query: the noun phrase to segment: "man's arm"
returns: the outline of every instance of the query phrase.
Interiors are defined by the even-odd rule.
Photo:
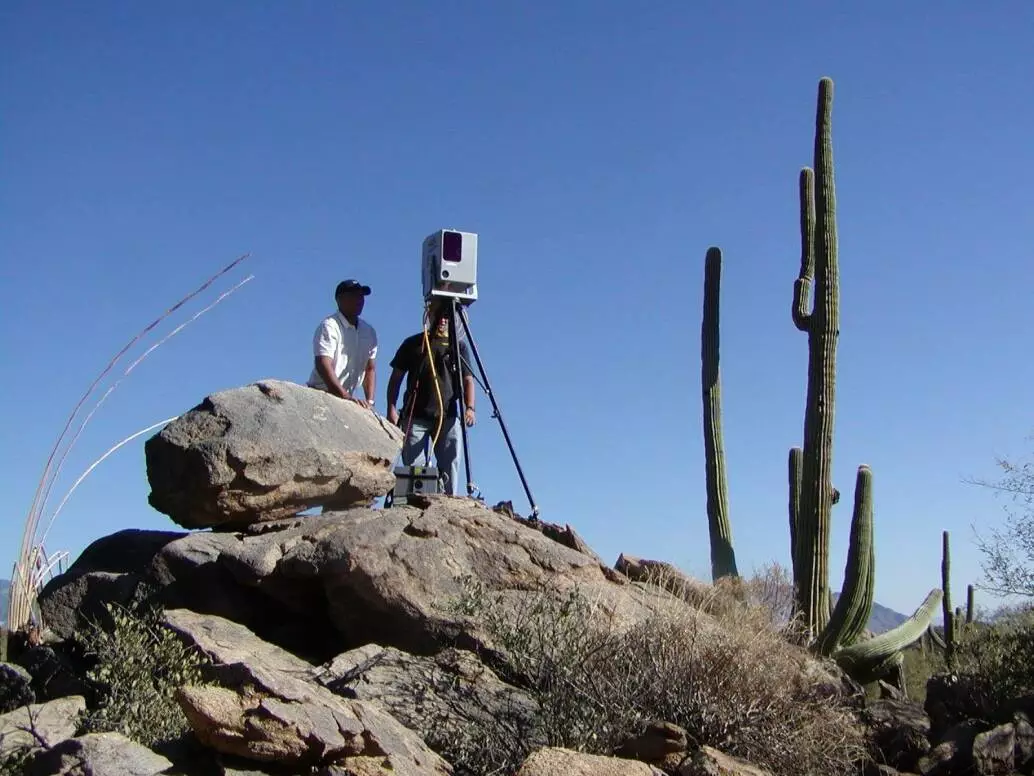
[[[465,342],[461,344],[461,358],[463,362],[461,365],[461,373],[463,377],[464,407],[466,408],[464,420],[468,426],[474,425],[475,417],[475,382],[471,371],[469,367],[470,354]]]
[[[363,381],[363,387],[366,400],[371,407],[375,404],[376,371],[376,362],[375,358],[370,358],[367,362],[365,369]]]
[[[388,380],[386,400],[387,404],[386,416],[391,423],[398,424],[399,412],[396,406],[403,378],[411,366],[412,348],[412,338],[406,338],[398,347],[395,354],[390,363],[392,370]]]
[[[388,380],[386,402],[387,400],[387,417],[390,423],[398,424],[399,412],[396,406],[403,378],[405,374],[404,370],[398,367],[394,367]]]
[[[317,329],[314,335],[313,342],[314,367],[326,386],[329,393],[343,399],[351,399],[350,395],[345,392],[334,371],[333,358],[337,350],[339,336],[331,320],[324,320]]]
[[[320,355],[315,356],[315,368],[327,387],[328,392],[343,399],[353,400],[351,396],[346,393],[334,373],[332,360],[330,356]]]

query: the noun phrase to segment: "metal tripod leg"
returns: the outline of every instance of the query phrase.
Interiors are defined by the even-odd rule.
[[[476,489],[472,480],[467,429],[465,421],[465,395],[462,376],[462,361],[455,321],[461,308],[457,299],[451,299],[451,310],[449,321],[449,331],[450,343],[453,353],[453,377],[454,385],[458,386],[458,398],[459,408],[457,421],[460,427],[465,471],[467,483],[466,488],[468,496],[473,496]],[[450,483],[455,496],[457,490],[456,483]]]
[[[512,443],[500,409],[496,401],[491,385],[474,340],[463,307],[459,304],[457,299],[453,301],[454,316],[458,315],[471,351],[475,359],[484,384],[483,388],[492,404],[494,416],[498,419],[502,432],[532,510],[531,515],[533,519],[538,519],[539,509],[534,500]],[[453,338],[453,345],[455,352],[456,369],[461,370],[458,339],[454,336],[455,328],[454,320],[450,320],[450,334]],[[466,427],[461,413],[460,421],[464,436],[464,459],[468,460],[466,436]],[[461,409],[465,411],[463,404],[462,381],[460,381],[461,391],[460,399]],[[469,465],[467,471],[468,481],[468,490],[471,489]]]

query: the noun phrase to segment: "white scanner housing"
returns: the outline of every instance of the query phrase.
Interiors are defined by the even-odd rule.
[[[467,305],[477,300],[477,248],[478,234],[443,228],[425,238],[422,248],[422,286],[425,303],[434,298],[456,298]]]

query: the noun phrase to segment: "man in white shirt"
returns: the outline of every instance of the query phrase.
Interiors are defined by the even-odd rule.
[[[338,311],[322,320],[316,330],[313,339],[314,367],[307,382],[308,386],[326,391],[341,398],[358,403],[368,408],[373,408],[376,383],[376,356],[378,347],[376,330],[360,316],[367,296],[371,293],[370,287],[350,278],[338,284],[335,295]],[[358,400],[352,395],[361,381],[366,401]]]

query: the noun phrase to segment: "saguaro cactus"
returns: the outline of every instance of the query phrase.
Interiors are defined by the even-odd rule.
[[[804,167],[799,176],[801,252],[800,270],[794,285],[792,313],[793,324],[808,336],[808,367],[803,449],[791,449],[789,464],[791,551],[795,588],[795,613],[801,615],[816,651],[831,656],[858,678],[875,676],[901,663],[900,649],[922,637],[942,592],[935,589],[908,621],[881,636],[864,642],[856,641],[871,615],[874,585],[874,553],[872,517],[872,476],[868,466],[859,466],[844,588],[835,608],[830,609],[829,556],[831,510],[838,496],[832,484],[832,451],[834,426],[836,359],[839,330],[839,283],[835,188],[831,125],[833,82],[827,77],[819,81],[812,168]]]
[[[830,516],[833,498],[832,476],[832,448],[834,425],[836,355],[839,332],[839,284],[835,186],[831,126],[833,81],[823,77],[819,83],[814,142],[814,171],[804,167],[800,174],[801,237],[802,243],[800,271],[794,285],[792,318],[796,327],[807,334],[809,355],[799,513],[797,565],[800,584],[796,590],[796,605],[809,632],[818,635],[829,621],[828,557]],[[815,286],[812,310],[807,310],[813,281]],[[805,541],[811,545],[806,550],[800,543]]]
[[[950,537],[949,532],[945,530],[942,534],[942,561],[941,565],[942,589],[942,614],[943,620],[946,663],[949,671],[955,670],[955,650],[957,645],[956,620],[952,607],[950,584]]]
[[[711,246],[706,253],[701,341],[703,422],[705,453],[707,508],[711,554],[712,578],[716,580],[724,576],[738,576],[729,517],[727,481],[722,426],[719,338],[720,326],[720,292],[722,255],[719,248]]]

